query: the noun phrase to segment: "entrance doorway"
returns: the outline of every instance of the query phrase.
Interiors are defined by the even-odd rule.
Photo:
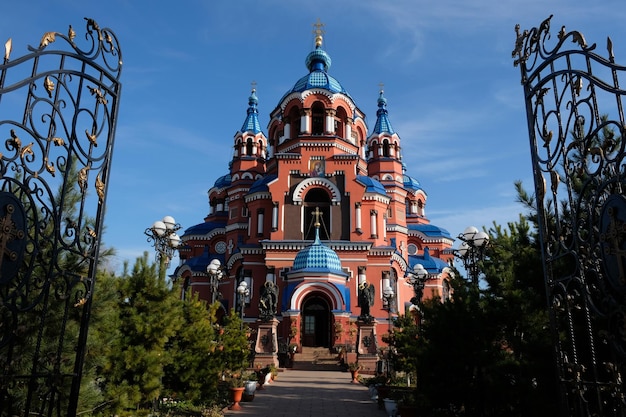
[[[314,347],[330,347],[330,329],[331,313],[329,305],[326,299],[318,295],[313,295],[304,300],[302,311],[302,342],[303,346]]]

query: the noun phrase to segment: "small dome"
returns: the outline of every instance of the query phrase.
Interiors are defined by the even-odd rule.
[[[232,175],[229,174],[222,176],[217,179],[214,184],[214,187],[219,188],[223,188],[229,186],[231,183],[231,176]]]
[[[330,248],[322,244],[319,238],[319,229],[316,229],[316,235],[314,243],[299,251],[294,260],[292,271],[329,272],[343,275],[345,274],[341,267],[341,262],[337,253]]]
[[[366,187],[366,192],[373,193],[377,193],[383,195],[387,195],[385,187],[378,181],[374,179],[367,176],[359,175],[357,177],[357,181],[362,184]]]
[[[446,229],[430,224],[412,224],[408,225],[408,229],[420,232],[429,237],[435,238],[451,238],[450,233]]]
[[[255,181],[249,189],[248,194],[252,194],[256,192],[264,192],[269,191],[268,185],[277,178],[277,174],[269,174]]]
[[[214,221],[210,222],[205,222],[192,226],[188,227],[184,232],[184,234],[180,237],[185,237],[195,235],[206,235],[215,229],[224,228],[227,224],[223,221]]]
[[[405,188],[412,190],[420,190],[422,189],[421,185],[418,180],[405,174],[404,176],[403,174],[403,184]]]
[[[317,47],[317,48],[308,54],[305,63],[310,72],[317,70],[328,71],[331,65],[332,61],[330,57],[321,47]]]

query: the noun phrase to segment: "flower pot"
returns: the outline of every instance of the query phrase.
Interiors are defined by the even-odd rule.
[[[241,402],[243,394],[244,388],[245,387],[233,387],[235,388],[230,388],[230,390],[232,405],[227,408],[230,410],[241,410],[241,406],[238,404]]]
[[[244,387],[245,394],[254,395],[255,392],[257,388],[257,381],[246,381]]]
[[[244,385],[244,390],[242,398],[243,403],[244,402],[249,402],[254,400],[255,393],[257,388],[257,381],[246,381]]]
[[[359,383],[358,379],[359,371],[360,370],[351,370],[352,381],[350,382],[355,383]]]
[[[391,399],[386,398],[382,401],[384,401],[384,407],[386,412],[389,417],[395,417],[397,413],[397,405],[396,401]]]

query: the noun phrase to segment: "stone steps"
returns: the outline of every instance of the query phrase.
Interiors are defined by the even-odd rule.
[[[293,368],[300,370],[334,371],[340,370],[339,361],[336,354],[330,352],[328,348],[303,347],[299,353],[295,354]]]

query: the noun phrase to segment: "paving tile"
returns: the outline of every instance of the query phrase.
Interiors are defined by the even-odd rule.
[[[360,384],[352,384],[350,372],[303,370],[286,369],[278,374],[277,380],[257,391],[253,402],[241,402],[242,410],[238,411],[225,410],[225,416],[290,417],[383,417],[387,415],[384,410],[379,410],[376,402],[372,401],[367,387]]]

